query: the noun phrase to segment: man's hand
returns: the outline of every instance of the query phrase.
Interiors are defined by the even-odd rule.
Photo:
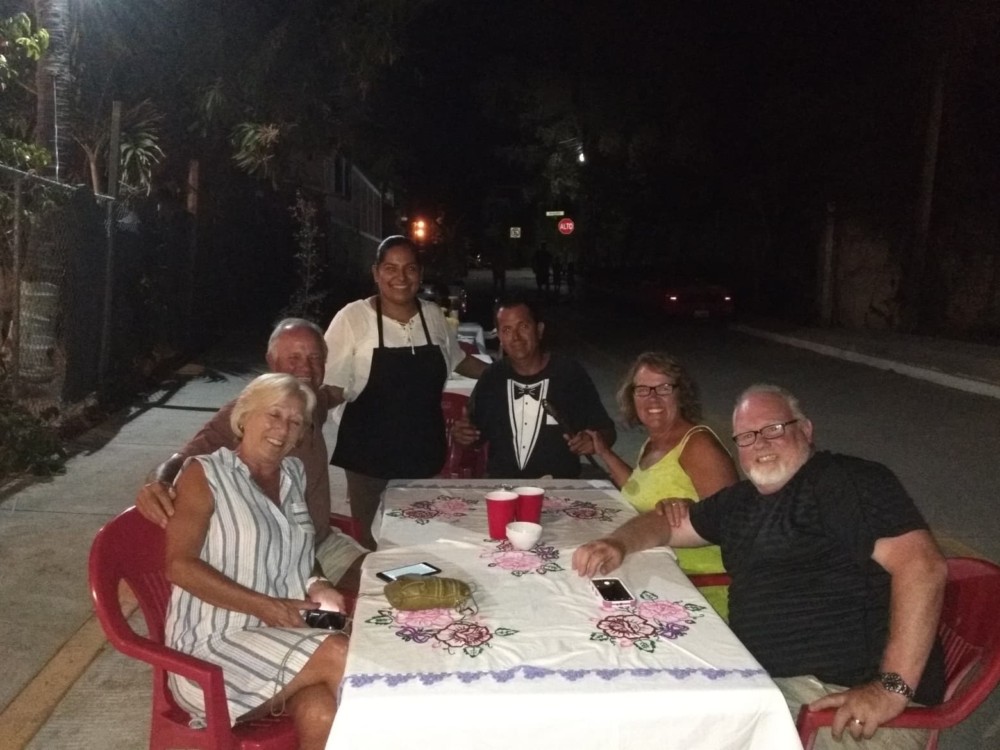
[[[592,577],[598,574],[605,575],[619,567],[625,559],[626,553],[625,545],[619,540],[608,537],[590,542],[579,547],[574,553],[572,559],[572,567],[582,576]]]
[[[320,608],[315,602],[310,600],[289,599],[270,597],[262,597],[261,601],[251,614],[255,615],[269,627],[305,627],[306,623],[301,613],[304,610],[314,610]]]
[[[476,443],[480,440],[481,434],[479,430],[468,420],[467,415],[463,412],[463,417],[454,421],[451,427],[451,433],[452,437],[457,444],[464,446],[470,446]]]
[[[586,430],[582,430],[573,435],[564,435],[569,450],[576,455],[593,455],[596,451],[596,445],[594,436],[597,432]],[[601,439],[598,435],[597,440]]]
[[[899,715],[909,703],[905,696],[887,691],[880,684],[872,682],[852,688],[846,691],[828,695],[809,704],[810,710],[837,708],[831,728],[834,738],[839,740],[845,729],[856,740],[871,738],[879,726]]]
[[[171,484],[154,480],[143,486],[136,499],[136,506],[142,516],[164,529],[169,519],[174,513],[174,502],[176,494]]]
[[[671,527],[679,527],[688,516],[693,501],[689,499],[677,498],[669,498],[658,501],[654,509],[655,513],[668,519]]]

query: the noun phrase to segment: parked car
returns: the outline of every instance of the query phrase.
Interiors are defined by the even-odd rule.
[[[735,309],[734,296],[728,288],[720,284],[693,282],[674,285],[664,285],[658,290],[656,302],[658,310],[671,317],[703,319],[726,319],[733,316]]]

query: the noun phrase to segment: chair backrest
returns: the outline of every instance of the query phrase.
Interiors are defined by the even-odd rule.
[[[474,355],[479,354],[480,352],[479,348],[475,341],[460,338],[458,341],[461,350],[467,354]]]
[[[972,558],[952,558],[948,561],[948,579],[939,628],[939,634],[945,654],[947,689],[945,699],[947,703],[955,703],[955,710],[963,712],[962,718],[976,708],[1000,682],[1000,567],[988,561]]]
[[[926,748],[933,750],[937,747],[939,732],[964,720],[987,698],[1000,682],[1000,567],[986,560],[959,557],[947,559],[948,575],[938,632],[945,654],[946,693],[944,702],[937,706],[908,708],[884,726],[931,729]],[[803,746],[807,750],[812,747],[818,727],[831,725],[835,710],[810,711],[804,705],[798,716],[797,725]]]
[[[178,706],[168,686],[168,671],[177,671],[178,664],[189,658],[164,646],[165,619],[170,596],[171,586],[165,575],[165,531],[143,518],[133,506],[108,522],[97,534],[91,548],[88,572],[95,612],[110,643],[122,653],[150,664],[153,668],[153,741],[157,739],[159,717],[182,726],[186,725],[188,714]],[[119,589],[122,581],[132,590],[144,617],[148,634],[145,638],[134,631],[123,613],[119,598]],[[205,696],[208,716],[229,716],[224,696],[220,691],[208,691]],[[231,735],[227,721],[225,726],[211,726],[206,741],[209,746],[221,747],[228,746]],[[218,671],[218,685],[221,689],[221,670],[206,664],[207,669]]]
[[[105,525],[96,535],[91,551],[89,563],[89,574],[95,609],[113,646],[127,653],[136,635],[122,613],[118,598],[119,584],[124,581],[135,595],[146,621],[149,639],[161,644],[164,639],[164,624],[171,587],[164,574],[164,555],[165,535],[162,529],[142,517],[135,508],[130,508]]]

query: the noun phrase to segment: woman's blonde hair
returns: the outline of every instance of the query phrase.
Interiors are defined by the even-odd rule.
[[[663,352],[648,351],[639,355],[632,364],[621,382],[616,395],[616,399],[623,418],[627,426],[636,426],[639,422],[633,399],[633,381],[638,370],[644,366],[666,376],[673,381],[681,416],[689,422],[698,423],[702,418],[701,405],[697,386],[684,367],[677,360]]]
[[[243,438],[243,424],[245,416],[252,411],[266,408],[287,397],[295,397],[301,400],[303,407],[303,435],[311,428],[316,401],[315,395],[310,388],[291,375],[280,373],[270,373],[259,376],[250,382],[239,395],[230,416],[230,425],[237,438]]]

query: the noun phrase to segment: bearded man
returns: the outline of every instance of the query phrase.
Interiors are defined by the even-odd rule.
[[[774,385],[754,385],[739,397],[733,415],[733,438],[746,479],[693,505],[665,498],[654,511],[632,519],[606,538],[585,544],[574,553],[573,566],[582,576],[604,575],[617,568],[628,554],[659,545],[689,547],[718,544],[730,577],[730,627],[781,688],[794,717],[803,703],[814,709],[837,708],[832,727],[821,731],[815,747],[897,750],[925,747],[926,731],[877,728],[901,713],[911,701],[927,705],[943,700],[945,664],[936,636],[948,567],[921,515],[896,477],[885,466],[858,458],[813,450],[813,426],[792,394]]]

